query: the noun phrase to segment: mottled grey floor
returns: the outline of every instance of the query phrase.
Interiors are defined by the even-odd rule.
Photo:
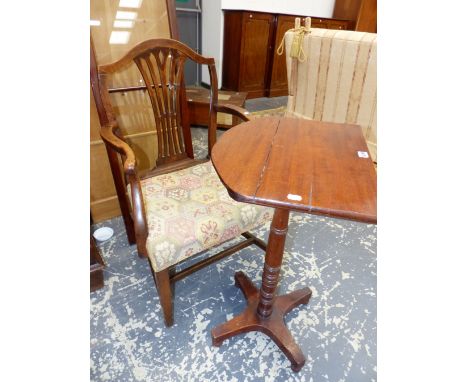
[[[255,111],[267,109],[272,109],[287,105],[287,96],[282,96],[280,97],[275,97],[269,98],[265,97],[261,98],[247,99],[245,103],[245,108],[249,111]]]
[[[241,312],[246,304],[241,293],[233,284],[234,271],[242,270],[260,285],[263,262],[263,252],[255,247],[247,248],[176,283],[174,304],[175,324],[170,329],[164,326],[159,301],[147,261],[138,258],[135,246],[128,246],[122,221],[119,217],[95,226],[113,226],[115,233],[114,237],[99,246],[106,263],[104,288],[91,294],[91,381],[315,381],[355,382],[376,380],[376,226],[303,214],[292,213],[290,222],[279,289],[280,294],[308,286],[314,291],[310,302],[295,309],[286,316],[286,323],[307,358],[306,364],[299,373],[292,372],[288,360],[272,341],[261,333],[253,332],[226,340],[220,348],[211,346],[210,329]],[[196,155],[202,156],[206,150],[206,129],[193,128]],[[254,232],[267,241],[268,227],[264,226]]]

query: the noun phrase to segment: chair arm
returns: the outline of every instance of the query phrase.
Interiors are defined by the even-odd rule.
[[[250,121],[250,119],[248,116],[249,112],[245,109],[231,104],[217,104],[213,106],[217,112],[221,112],[230,114],[240,118],[241,119],[246,122]]]
[[[140,181],[137,173],[132,171],[131,175],[127,175],[129,180],[131,193],[132,203],[132,213],[133,219],[137,245],[138,253],[144,255],[142,256],[147,257],[146,245],[146,241],[148,236],[148,229],[143,195]]]
[[[250,121],[250,119],[247,115],[250,113],[243,108],[230,104],[223,104],[213,103],[213,109],[216,113],[211,113],[210,114],[210,119],[208,131],[208,153],[207,158],[211,158],[211,151],[216,141],[216,132],[217,126],[216,119],[216,115],[217,112],[227,113],[237,117],[246,122]]]
[[[113,122],[104,126],[100,130],[100,134],[105,143],[111,146],[112,149],[118,152],[125,157],[124,168],[125,173],[133,171],[136,171],[136,161],[134,153],[130,146],[128,144],[115,134],[115,132],[118,127],[117,122]]]
[[[119,127],[115,121],[102,127],[100,131],[100,134],[105,143],[125,157],[124,166],[124,172],[130,185],[132,203],[131,203],[133,219],[136,237],[138,252],[146,255],[146,241],[148,234],[148,232],[145,209],[143,195],[136,165],[135,154],[129,145],[115,134],[115,130]]]

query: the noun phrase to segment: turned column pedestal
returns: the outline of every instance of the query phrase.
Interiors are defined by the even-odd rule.
[[[276,296],[276,291],[279,279],[288,224],[289,210],[276,209],[271,226],[266,255],[260,291],[255,287],[250,279],[242,272],[236,272],[234,277],[236,286],[241,289],[248,304],[244,312],[212,330],[212,340],[214,346],[220,346],[224,340],[235,335],[254,330],[260,331],[269,336],[285,354],[291,362],[291,366],[294,371],[299,371],[305,363],[305,358],[301,350],[295,342],[284,321],[284,316],[291,310],[299,305],[308,303],[311,296],[311,290],[306,288],[281,296]]]

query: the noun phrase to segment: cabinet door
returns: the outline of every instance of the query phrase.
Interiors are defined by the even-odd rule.
[[[294,28],[296,16],[279,15],[277,19],[277,24],[275,42],[273,53],[273,59],[271,77],[268,96],[273,97],[287,95],[288,93],[288,87],[286,63],[286,54],[284,48],[283,53],[280,57],[277,53],[277,51],[283,39],[284,35],[289,29]]]
[[[262,97],[265,93],[265,83],[268,70],[270,53],[272,46],[273,26],[274,16],[270,14],[266,14],[251,12],[244,12],[243,16],[242,39],[241,46],[239,90],[249,92],[248,97]]]
[[[330,21],[328,24],[328,28],[330,29],[343,30],[347,30],[348,28],[348,22],[346,21],[341,21],[335,20],[337,21]]]
[[[329,20],[328,19],[320,18],[316,18],[312,17],[311,20],[311,27],[314,28],[318,28],[327,29],[329,28],[328,23]]]

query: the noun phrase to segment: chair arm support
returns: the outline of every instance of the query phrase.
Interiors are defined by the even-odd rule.
[[[248,116],[249,112],[243,108],[230,104],[221,104],[215,103],[211,105],[213,106],[214,113],[210,113],[210,121],[208,131],[208,154],[207,158],[211,158],[211,151],[216,141],[216,131],[217,127],[216,120],[216,116],[218,112],[227,113],[237,117],[246,122],[250,121],[250,118]]]
[[[250,118],[248,117],[249,113],[246,109],[230,104],[226,104],[220,105],[221,104],[217,104],[213,106],[217,112],[227,113],[235,116],[240,118],[241,119],[246,122],[250,121]]]
[[[131,172],[133,173],[127,175],[129,180],[131,193],[132,203],[132,215],[133,219],[137,245],[138,252],[147,258],[146,242],[148,235],[148,229],[143,195],[140,181],[138,176],[136,172]]]
[[[125,158],[124,165],[124,172],[130,185],[132,205],[132,214],[136,237],[138,252],[146,255],[146,240],[148,235],[148,231],[142,190],[137,170],[135,155],[133,151],[129,145],[115,134],[115,132],[118,127],[117,122],[113,122],[102,127],[100,131],[100,134],[105,143],[118,152]]]

